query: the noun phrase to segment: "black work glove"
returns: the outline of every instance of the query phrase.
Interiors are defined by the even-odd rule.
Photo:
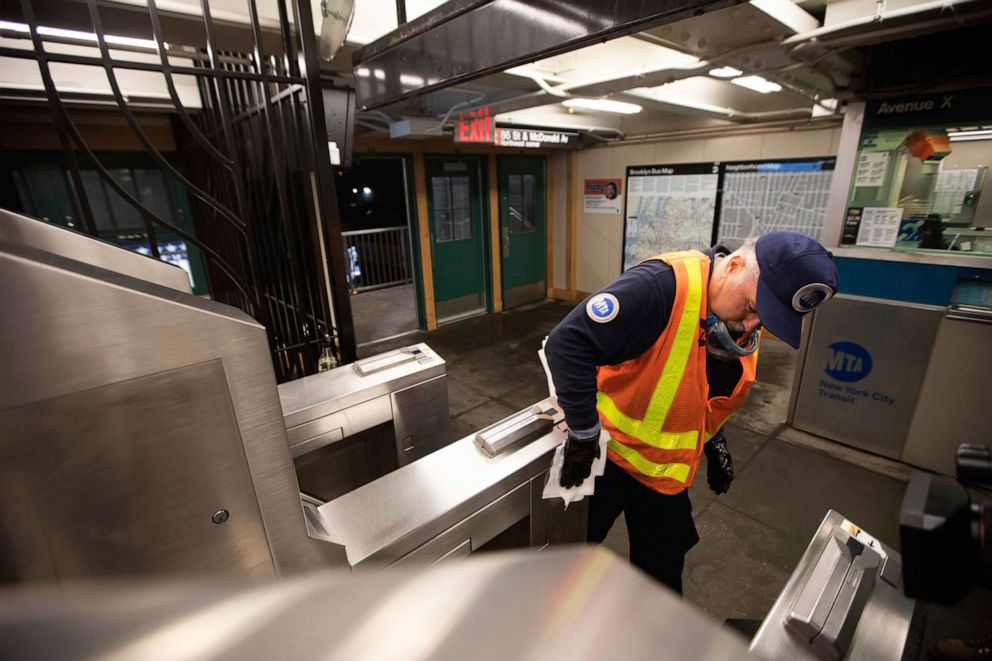
[[[734,473],[732,459],[723,432],[719,430],[704,446],[707,459],[707,479],[709,486],[714,493],[719,495],[728,491],[734,478]]]
[[[559,482],[562,487],[566,488],[578,486],[588,477],[591,471],[592,463],[600,456],[600,445],[598,437],[593,439],[585,440],[578,440],[569,433],[564,446],[563,455],[563,463]]]

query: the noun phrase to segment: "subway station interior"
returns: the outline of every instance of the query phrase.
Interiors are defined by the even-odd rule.
[[[992,1],[965,0],[0,0],[0,659],[874,659],[992,659],[992,190],[983,192],[992,158]],[[559,337],[636,337],[635,302],[667,296],[661,282],[643,299],[625,298],[619,285],[653,264],[674,273],[673,299],[648,352],[583,366],[596,381],[597,451],[571,489],[563,486],[584,437],[563,365],[583,362]],[[681,502],[699,540],[686,546],[678,587],[645,570],[643,540],[676,536],[673,514],[649,524],[632,505],[596,540],[592,524],[616,473],[659,502]],[[781,265],[763,257],[777,237],[815,247],[837,278],[773,292]],[[750,258],[757,300],[741,299],[763,329],[731,334],[717,307],[724,272]],[[801,328],[793,342],[762,312],[775,295]],[[711,360],[734,364],[734,396],[715,396]],[[652,402],[641,416],[618,404],[620,377]],[[675,433],[676,419],[699,382],[699,420]],[[729,448],[723,488],[714,487],[715,445]],[[715,326],[728,333],[731,357],[714,358]],[[733,412],[710,428],[711,416],[739,393]],[[634,447],[683,459],[653,464]]]

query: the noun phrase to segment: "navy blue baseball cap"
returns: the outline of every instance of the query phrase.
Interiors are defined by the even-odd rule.
[[[758,283],[756,305],[761,324],[796,350],[799,346],[803,316],[831,298],[838,291],[839,277],[830,252],[812,238],[797,232],[778,231],[761,236],[755,243],[755,253],[760,272]]]

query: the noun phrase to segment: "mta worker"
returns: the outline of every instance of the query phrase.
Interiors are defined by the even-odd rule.
[[[761,327],[766,328],[797,350],[804,316],[837,293],[839,277],[830,253],[815,240],[796,232],[774,232],[749,241],[733,253],[720,244],[706,250],[665,253],[644,261],[573,309],[551,332],[544,350],[568,429],[560,481],[563,487],[580,485],[599,456],[601,428],[608,433],[606,469],[589,504],[588,541],[601,544],[621,511],[627,519],[631,563],[681,594],[685,555],[698,541],[688,493],[704,451],[707,456],[707,481],[716,494],[726,493],[734,476],[732,460],[722,428],[730,415],[743,404],[755,378]]]

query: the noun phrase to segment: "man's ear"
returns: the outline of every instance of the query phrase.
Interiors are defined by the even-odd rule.
[[[743,268],[744,264],[744,258],[740,255],[733,255],[728,258],[727,262],[727,266],[729,273],[736,274]]]

